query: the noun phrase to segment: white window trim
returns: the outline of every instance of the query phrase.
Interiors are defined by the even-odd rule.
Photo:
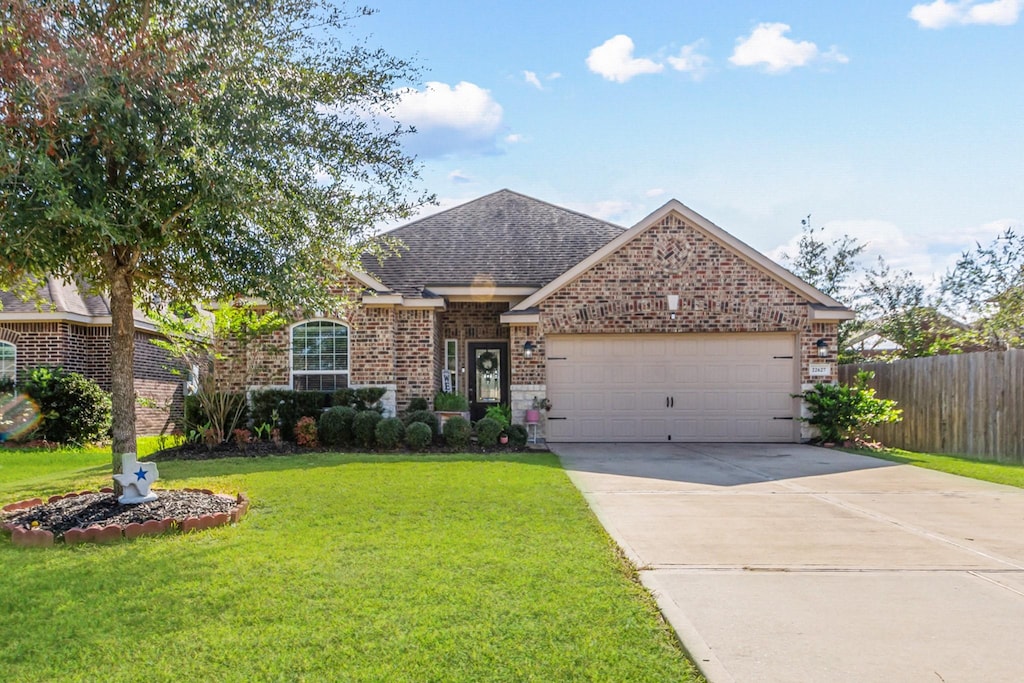
[[[450,373],[452,385],[452,390],[455,394],[459,392],[459,373],[458,369],[459,361],[459,344],[458,339],[453,338],[449,338],[445,340],[444,352],[445,356],[445,367]],[[449,356],[448,351],[449,344],[454,344],[455,348],[455,352],[454,357],[455,367],[448,367]]]
[[[345,375],[345,387],[351,386],[352,354],[352,342],[351,327],[347,322],[333,318],[317,317],[296,322],[289,326],[289,336],[287,352],[288,360],[288,387],[294,391],[294,379],[296,375]],[[347,354],[347,368],[343,371],[295,371],[293,358],[294,352],[294,329],[313,322],[327,322],[342,326],[346,329],[348,342]]]
[[[17,381],[17,347],[12,343],[4,341],[0,341],[0,347],[10,347],[12,352],[11,361],[12,374],[8,377],[13,381]],[[7,379],[8,375],[0,375],[0,379]]]

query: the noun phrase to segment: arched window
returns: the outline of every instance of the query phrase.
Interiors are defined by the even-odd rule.
[[[16,381],[16,349],[13,344],[6,342],[0,341],[0,380],[7,380]]]
[[[348,327],[341,323],[325,320],[315,320],[297,324],[291,328],[291,373],[292,385],[295,390],[316,391],[331,391],[348,386],[349,358],[349,346]]]

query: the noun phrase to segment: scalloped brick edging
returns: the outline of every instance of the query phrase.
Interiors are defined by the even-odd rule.
[[[94,525],[69,529],[63,536],[64,544],[71,545],[88,542],[106,544],[139,537],[166,533],[176,528],[185,533],[238,523],[247,512],[250,504],[249,498],[243,493],[238,493],[234,500],[236,504],[232,511],[188,517],[181,520],[166,518],[159,520],[149,520],[143,523],[115,524],[104,526]],[[2,528],[10,532],[13,545],[24,547],[49,547],[55,545],[55,537],[51,531],[36,528],[28,529],[6,522]],[[13,512],[28,509],[45,503],[39,497],[6,505],[1,508],[4,512]],[[82,491],[48,497],[46,502],[51,503],[62,499],[97,493],[90,491]],[[215,495],[230,499],[232,497],[205,489],[186,488],[181,491]],[[98,493],[113,493],[113,488],[103,487]]]

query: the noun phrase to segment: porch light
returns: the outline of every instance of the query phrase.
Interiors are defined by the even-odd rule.
[[[818,356],[823,358],[828,356],[829,351],[828,346],[827,339],[822,338],[816,341],[817,352]]]
[[[667,305],[670,312],[670,319],[675,321],[676,317],[676,312],[679,306],[679,295],[675,294],[667,294]]]
[[[537,347],[530,341],[526,341],[523,346],[523,354],[525,358],[532,358],[534,351]]]

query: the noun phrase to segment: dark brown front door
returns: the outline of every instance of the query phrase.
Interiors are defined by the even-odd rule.
[[[482,418],[489,406],[509,404],[508,367],[509,369],[508,342],[470,342],[468,346],[469,360],[468,395],[470,403],[471,418],[474,422]]]

